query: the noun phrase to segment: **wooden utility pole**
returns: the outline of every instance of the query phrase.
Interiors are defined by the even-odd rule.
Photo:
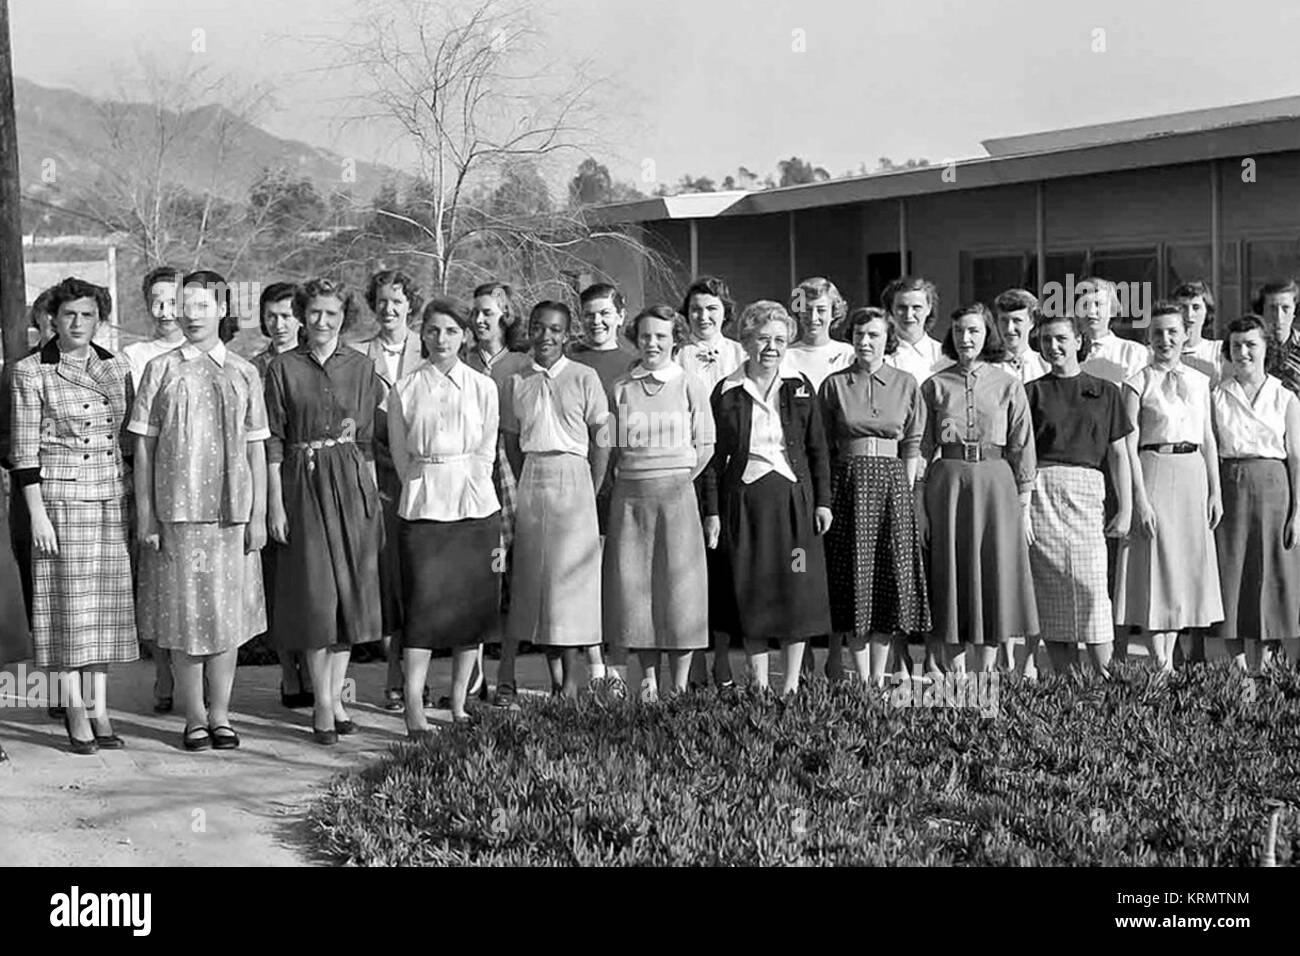
[[[22,239],[21,192],[14,100],[14,91],[9,22],[8,0],[0,0],[0,326],[3,332],[3,355],[7,362],[16,361],[27,352],[27,311]]]

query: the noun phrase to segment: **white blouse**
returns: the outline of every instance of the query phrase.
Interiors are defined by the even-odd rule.
[[[711,393],[716,384],[740,368],[745,359],[744,349],[738,341],[720,336],[709,343],[694,341],[681,347],[675,359],[684,370],[696,376],[706,384]]]
[[[1295,397],[1276,377],[1267,376],[1253,403],[1249,401],[1243,386],[1234,379],[1227,379],[1212,392],[1212,404],[1219,456],[1223,458],[1253,458],[1286,459],[1286,412]]]
[[[1087,358],[1080,363],[1082,371],[1118,385],[1125,382],[1142,371],[1150,360],[1151,354],[1149,348],[1135,341],[1124,339],[1110,331],[1104,336],[1095,340]]]
[[[1185,347],[1181,359],[1182,363],[1206,375],[1210,378],[1212,386],[1217,385],[1223,376],[1224,359],[1222,349],[1223,341],[1203,339],[1195,347]]]
[[[1140,400],[1138,428],[1138,445],[1185,443],[1201,444],[1205,438],[1205,427],[1210,415],[1210,385],[1208,377],[1202,373],[1181,365],[1168,371],[1149,365],[1125,381],[1124,385],[1138,393]]]
[[[395,469],[403,484],[397,514],[404,520],[453,521],[490,516],[500,508],[491,474],[496,454],[499,417],[498,389],[491,379],[459,362],[445,375],[426,360],[396,382],[387,399],[390,446]]]
[[[782,374],[791,372],[804,375],[809,379],[814,389],[819,389],[824,380],[833,372],[852,365],[857,357],[854,347],[846,343],[837,341],[831,341],[816,347],[797,343],[790,346],[784,356],[786,367]]]
[[[742,367],[731,375],[723,386],[724,392],[736,387],[742,387],[753,400],[747,465],[741,479],[744,484],[751,484],[773,471],[792,483],[798,481],[788,460],[779,408],[779,398],[782,378],[779,374],[773,382],[770,394],[771,402],[761,394],[753,380],[746,375]]]
[[[925,334],[916,344],[911,344],[899,339],[895,353],[885,357],[885,364],[910,372],[920,385],[935,372],[954,363],[943,354],[941,343]]]

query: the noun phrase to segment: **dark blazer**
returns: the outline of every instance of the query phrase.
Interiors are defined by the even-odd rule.
[[[779,407],[788,460],[798,481],[811,486],[815,507],[831,507],[831,491],[829,450],[823,425],[817,392],[805,376],[783,376],[779,393]],[[703,474],[704,515],[720,515],[720,500],[730,488],[738,487],[748,463],[753,400],[742,386],[726,387],[729,379],[722,379],[714,389],[711,399],[717,434],[715,452]]]

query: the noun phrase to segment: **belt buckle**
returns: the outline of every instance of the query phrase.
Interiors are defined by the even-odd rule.
[[[961,442],[963,451],[963,461],[970,463],[976,463],[982,460],[980,443],[976,441],[970,441],[964,440]]]
[[[869,457],[878,457],[878,442],[876,437],[868,437],[866,443],[866,452]]]

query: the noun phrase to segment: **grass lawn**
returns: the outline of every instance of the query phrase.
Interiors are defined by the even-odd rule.
[[[1248,680],[1219,661],[1162,681],[1140,660],[1121,669],[1112,683],[1053,676],[1034,685],[1009,678],[944,693],[906,684],[889,695],[816,679],[789,702],[745,693],[728,700],[709,690],[654,704],[530,700],[516,714],[483,709],[479,725],[448,728],[427,744],[401,746],[377,764],[334,781],[310,819],[325,852],[342,864],[389,865],[1260,865],[1272,816],[1279,827],[1274,851],[1279,866],[1300,861],[1300,673],[1293,667]]]

